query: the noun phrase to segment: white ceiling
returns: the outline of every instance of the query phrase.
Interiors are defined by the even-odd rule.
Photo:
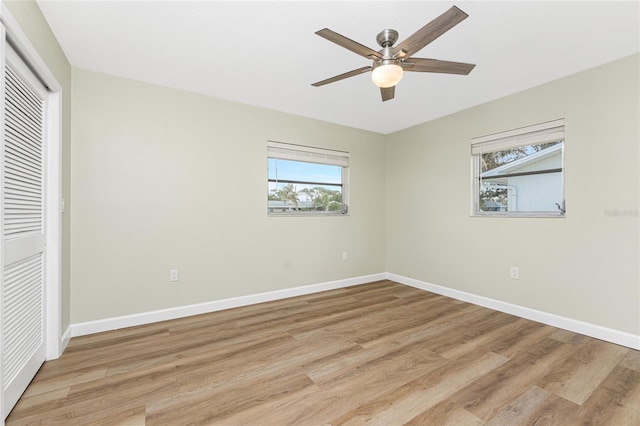
[[[385,134],[399,130],[633,54],[640,51],[640,1],[617,2],[603,1],[530,2],[350,1],[48,1],[39,0],[39,5],[72,66],[176,88]],[[478,64],[469,76],[408,72],[396,88],[396,99],[382,103],[378,89],[365,74],[317,88],[310,83],[371,64],[367,60],[314,34],[317,30],[327,27],[377,51],[376,34],[387,27],[397,30],[401,41],[455,4],[470,16],[414,56]]]

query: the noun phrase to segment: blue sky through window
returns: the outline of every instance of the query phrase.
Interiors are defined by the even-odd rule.
[[[321,187],[327,190],[342,192],[342,167],[338,166],[281,159],[268,158],[268,186],[269,194],[273,194],[277,190],[291,184],[298,193],[298,201],[303,202],[310,201],[309,196],[303,192],[306,190],[310,190],[315,187]]]
[[[302,182],[318,182],[328,184],[341,184],[342,171],[340,166],[329,165],[312,163],[269,158],[268,161],[269,180],[288,180]]]

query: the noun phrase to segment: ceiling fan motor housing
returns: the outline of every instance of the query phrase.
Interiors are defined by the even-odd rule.
[[[376,39],[378,44],[382,47],[385,48],[391,47],[397,40],[399,35],[398,32],[392,29],[385,29],[377,35]]]
[[[374,62],[371,69],[374,70],[380,66],[396,64],[397,65],[401,65],[397,57],[394,56],[392,47],[397,40],[399,35],[398,32],[392,29],[385,29],[377,35],[376,39],[378,43],[382,48],[378,53],[382,54],[382,59],[374,58]]]

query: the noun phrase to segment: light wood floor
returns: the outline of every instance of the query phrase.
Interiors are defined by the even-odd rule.
[[[575,424],[640,425],[640,352],[387,281],[380,282],[155,324],[74,338],[61,358],[44,365],[7,420],[7,425],[62,424],[190,425],[197,424],[234,425],[339,425],[348,424],[409,425],[571,425]]]

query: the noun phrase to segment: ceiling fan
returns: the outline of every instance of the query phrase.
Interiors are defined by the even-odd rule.
[[[356,69],[312,84],[312,86],[318,87],[367,72],[372,71],[372,80],[380,89],[383,102],[394,98],[395,92],[395,86],[401,79],[404,71],[413,72],[429,72],[468,75],[476,64],[445,61],[433,59],[410,57],[469,16],[454,5],[447,11],[424,26],[395,47],[394,43],[398,40],[398,32],[391,29],[385,29],[377,35],[376,39],[382,49],[377,51],[352,40],[327,28],[317,31],[316,34],[368,59],[374,60],[372,65]]]

